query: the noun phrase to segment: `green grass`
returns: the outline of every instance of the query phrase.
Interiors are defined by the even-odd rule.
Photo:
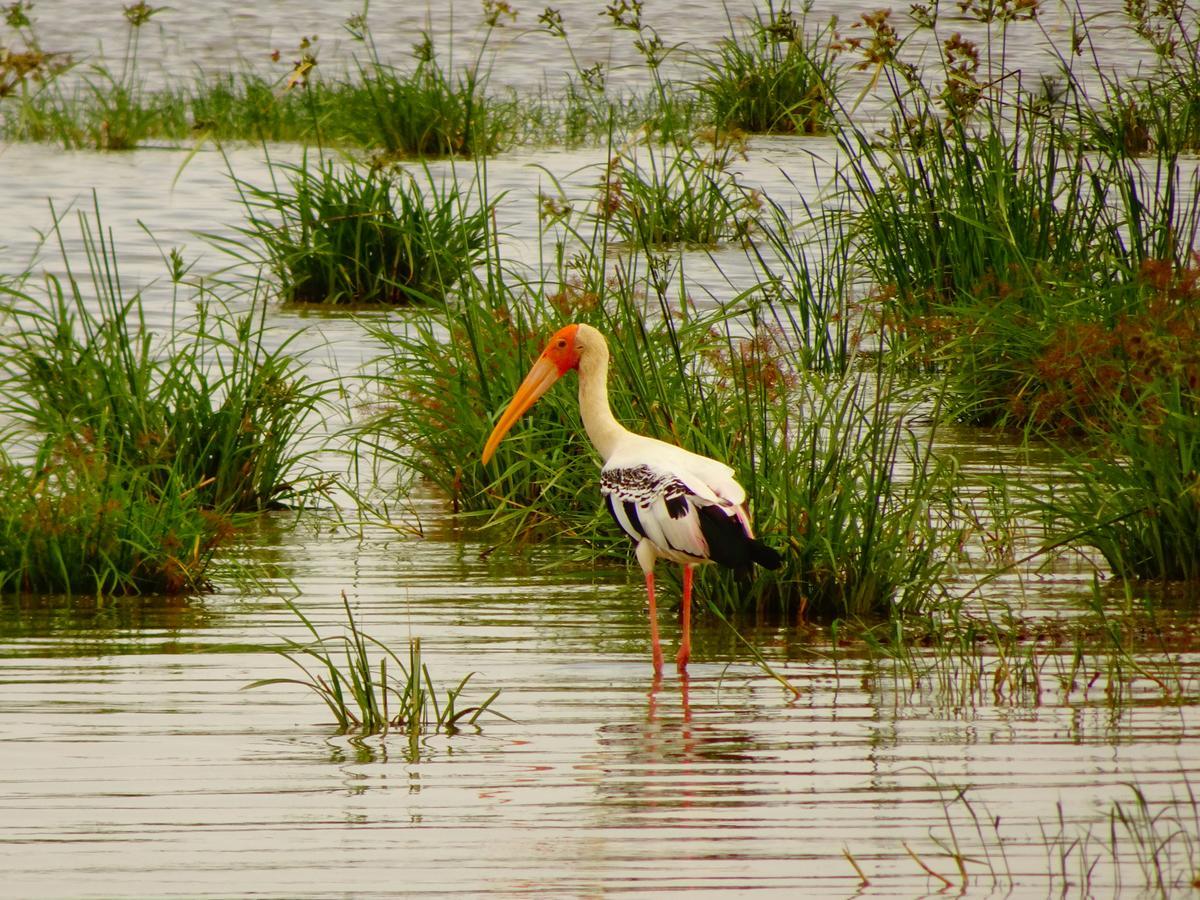
[[[810,36],[805,33],[806,15],[797,18],[786,0],[777,8],[769,1],[765,11],[757,9],[747,34],[723,38],[715,51],[700,56],[707,75],[695,85],[706,105],[709,118],[716,128],[757,133],[810,135],[828,132],[836,119],[834,97],[838,89],[838,73],[832,41],[832,24]]]
[[[198,494],[199,483],[184,481],[178,473],[160,466],[114,461],[108,454],[70,438],[54,436],[45,440],[32,463],[23,464],[0,458],[0,594],[33,593],[107,596],[125,594],[174,594],[195,592],[209,588],[208,574],[215,552],[234,534],[228,517],[203,507]]]
[[[1132,2],[1125,4],[1124,10],[1130,29],[1154,52],[1155,62],[1149,69],[1124,82],[1102,71],[1103,103],[1080,105],[1081,120],[1092,141],[1110,152],[1119,152],[1131,155],[1188,153],[1200,150],[1200,38],[1200,10],[1188,0],[1168,0],[1160,3]],[[1094,59],[1099,56],[1089,37],[1083,43]]]
[[[795,337],[801,367],[807,370],[843,375],[854,362],[865,339],[870,338],[874,325],[852,289],[857,273],[843,238],[847,212],[828,203],[814,209],[798,191],[798,204],[804,214],[798,220],[789,205],[769,197],[761,196],[754,227],[745,235],[744,248],[758,283],[748,294],[761,304],[762,317],[772,319],[776,327]]]
[[[13,114],[3,117],[6,133],[24,140],[55,141],[68,149],[129,150],[161,132],[161,100],[147,97],[137,72],[137,58],[141,27],[166,7],[154,8],[140,0],[122,9],[128,26],[126,44],[120,72],[116,74],[103,64],[92,65],[82,72],[68,94],[65,80],[58,77],[67,69],[58,60],[62,54],[42,54],[30,71],[19,71],[33,64],[28,60],[18,68],[22,87],[26,88],[32,74],[40,84],[35,91],[22,90]],[[25,12],[30,7],[18,3],[9,8],[10,18],[19,17],[27,49],[36,57],[38,48],[34,25]]]
[[[295,142],[308,143],[318,140],[319,104],[310,97],[313,91],[285,90],[281,80],[248,70],[198,76],[193,85],[179,89],[174,96],[162,96],[160,119],[163,130],[162,137],[178,141],[208,137],[219,142],[248,141],[259,143]]]
[[[461,696],[473,674],[464,677],[440,696],[427,665],[423,662],[419,638],[410,638],[406,661],[387,646],[363,631],[356,620],[346,594],[341,594],[346,617],[346,631],[339,637],[322,637],[308,617],[290,601],[287,605],[313,636],[313,642],[305,645],[288,639],[286,650],[278,651],[303,672],[303,678],[264,678],[245,686],[249,689],[278,684],[298,685],[316,693],[333,716],[340,733],[383,734],[397,730],[413,738],[432,732],[455,733],[465,726],[475,726],[484,713],[503,716],[490,707],[501,691],[497,690],[476,705],[460,707]]]
[[[1145,272],[1166,266],[1172,277],[1185,278],[1200,216],[1200,185],[1172,155],[1161,153],[1149,168],[1116,149],[1097,156],[1073,129],[1079,112],[1022,89],[1014,73],[1011,89],[979,82],[982,72],[961,69],[960,59],[970,57],[961,41],[943,59],[947,73],[957,73],[958,93],[937,95],[913,68],[893,60],[888,69],[894,104],[891,131],[885,139],[851,125],[839,132],[839,142],[851,163],[842,169],[847,190],[861,198],[862,211],[852,233],[875,287],[874,295],[888,345],[910,354],[911,361],[946,372],[956,388],[955,412],[968,421],[1038,425],[1030,399],[1048,387],[1038,383],[1037,361],[1052,350],[1058,330],[1116,329],[1124,318],[1146,316],[1155,293],[1144,288]],[[1082,86],[1072,84],[1077,104]]]
[[[299,503],[325,488],[326,479],[304,465],[310,451],[300,449],[334,386],[315,383],[302,373],[302,361],[288,349],[295,337],[269,347],[264,303],[237,312],[202,288],[197,291],[194,317],[175,322],[169,335],[156,335],[147,325],[142,292],[128,292],[122,281],[117,253],[96,209],[92,216],[79,215],[88,273],[75,273],[57,218],[54,224],[68,278],[47,277],[45,297],[15,286],[0,285],[13,326],[1,336],[0,382],[6,391],[0,409],[28,429],[96,451],[118,466],[131,466],[194,493],[197,502],[225,512],[257,510]],[[187,290],[187,268],[177,250],[167,256],[175,291]],[[186,308],[177,292],[175,309]]]
[[[1200,387],[1186,387],[1175,381],[1155,380],[1113,401],[1103,435],[1065,451],[1075,479],[1031,500],[1030,505],[1044,516],[1052,534],[1080,535],[1075,542],[1099,550],[1114,573],[1123,578],[1200,582]]]
[[[358,80],[324,91],[317,106],[330,114],[321,117],[324,134],[335,143],[348,143],[380,151],[392,157],[485,156],[500,151],[508,138],[510,112],[505,105],[487,96],[487,71],[481,67],[491,29],[487,30],[476,60],[456,74],[443,67],[436,57],[431,36],[425,33],[413,51],[416,65],[407,72],[382,62],[364,19],[348,26],[351,34],[365,45],[367,58],[359,64]]]
[[[1079,480],[1033,502],[1051,526],[1051,538],[1071,535],[1096,548],[1119,577],[1194,581],[1197,577],[1196,398],[1199,375],[1195,243],[1200,221],[1200,180],[1178,154],[1187,141],[1166,126],[1189,128],[1190,104],[1182,103],[1139,139],[1128,130],[1098,136],[1094,123],[1128,100],[1126,89],[1102,78],[1104,104],[1095,108],[1064,54],[1065,89],[1059,98],[1026,90],[1004,66],[1003,44],[1029,23],[1004,24],[985,84],[979,48],[957,36],[942,43],[947,84],[935,93],[933,76],[901,61],[905,43],[897,38],[878,64],[892,89],[893,123],[884,138],[849,125],[838,138],[851,163],[842,169],[847,188],[863,199],[853,236],[871,278],[886,345],[947,379],[952,413],[969,422],[1010,425],[1076,442],[1064,450]],[[1196,13],[1169,4],[1155,12],[1129,7],[1145,36],[1160,41],[1161,66],[1154,89],[1163,102],[1188,89],[1189,51],[1196,44],[1182,18]]]
[[[719,142],[703,152],[692,143],[658,147],[647,141],[612,157],[604,171],[594,214],[607,228],[610,237],[642,248],[672,244],[710,245],[744,238],[753,227],[756,210],[756,197],[740,184],[730,169],[738,154],[737,146]]]
[[[297,165],[269,162],[270,186],[256,186],[233,176],[247,214],[241,240],[223,242],[224,247],[240,259],[265,265],[273,276],[284,301],[336,304],[397,304],[442,302],[455,283],[474,265],[484,251],[493,204],[468,211],[466,199],[450,176],[440,185],[427,168],[421,176],[402,169],[323,159],[311,165],[307,160]]]
[[[190,141],[201,135],[240,140],[292,140],[362,148],[391,157],[481,156],[498,152],[508,142],[517,103],[487,95],[488,72],[483,64],[491,27],[486,28],[478,55],[470,64],[458,70],[437,60],[428,34],[414,48],[415,64],[407,69],[382,62],[371,38],[365,15],[353,16],[344,26],[366,50],[353,75],[321,76],[315,39],[304,38],[299,49],[300,59],[275,78],[258,74],[198,76],[193,85],[154,91],[145,89],[138,71],[137,46],[140,29],[151,16],[164,11],[138,3],[124,11],[129,25],[127,45],[119,73],[104,62],[92,64],[75,79],[59,78],[69,65],[65,55],[41,52],[32,21],[24,31],[26,50],[0,62],[0,99],[7,97],[8,114],[0,118],[5,138],[56,143],[69,149],[128,150],[152,140]]]

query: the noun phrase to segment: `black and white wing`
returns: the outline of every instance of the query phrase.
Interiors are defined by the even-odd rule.
[[[614,454],[601,471],[601,489],[608,511],[619,526],[636,543],[649,541],[657,555],[683,563],[710,561],[733,568],[743,568],[756,561],[771,568],[780,564],[777,553],[754,539],[743,505],[745,495],[728,466],[664,443],[644,438]]]

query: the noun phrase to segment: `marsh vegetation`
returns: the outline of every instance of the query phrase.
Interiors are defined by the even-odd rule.
[[[604,330],[613,348],[613,412],[632,428],[729,462],[743,482],[758,534],[784,556],[783,566],[750,579],[709,567],[697,574],[712,661],[757,657],[793,674],[809,665],[837,684],[847,671],[937,709],[1106,710],[1115,720],[1141,702],[1193,717],[1198,695],[1195,613],[1200,572],[1200,113],[1199,12],[1186,0],[1124,4],[1119,29],[1146,62],[1130,74],[1105,61],[1097,21],[1069,8],[1052,34],[1037,0],[915,4],[906,15],[867,11],[839,19],[783,2],[725,16],[726,33],[708,46],[675,41],[637,0],[609,4],[597,18],[627,50],[624,70],[596,61],[577,40],[578,18],[486,0],[456,56],[428,26],[404,49],[384,48],[368,9],[340,24],[348,52],[339,71],[310,34],[287,57],[151,88],[142,73],[143,35],[173,13],[141,4],[125,9],[120,65],[45,47],[31,4],[12,3],[0,63],[0,136],[112,153],[147,146],[183,148],[176,178],[214,156],[239,220],[202,231],[222,265],[206,268],[141,233],[162,264],[158,282],[133,288],[97,199],[67,240],[68,217],[49,210],[59,258],[40,279],[34,270],[4,272],[0,589],[17,604],[39,595],[200,595],[245,534],[285,509],[292,539],[318,541],[306,517],[424,537],[449,529],[487,564],[527,568],[548,554],[571,577],[622,580],[629,548],[597,502],[595,460],[570,389],[552,391],[484,467],[478,455],[497,415],[554,328],[575,320]],[[409,631],[406,654],[366,635],[344,593],[334,639],[299,599],[289,600],[285,652],[304,677],[261,676],[257,687],[307,686],[354,740],[404,734],[413,766],[426,739],[508,723],[503,693],[462,708],[469,677],[439,693],[420,655],[431,646]],[[1057,884],[1112,886],[1097,863],[1162,895],[1195,881],[1200,862],[1195,800],[1186,770],[1169,800],[1133,786],[1088,823],[1036,819]],[[1030,877],[1008,862],[1035,826],[1020,822],[1018,839],[956,787],[934,848],[903,850],[933,884],[1011,886]],[[514,86],[495,76],[505,50],[553,47],[571,63],[552,89]],[[308,345],[313,324],[348,328],[369,359],[360,369],[316,376]],[[1006,445],[1005,467],[978,464],[962,446]],[[420,496],[435,520],[397,525],[401,509]],[[243,173],[237,141],[262,147],[262,164]],[[1050,603],[1028,601],[1027,584],[1045,580],[1059,592]],[[865,884],[872,865],[844,846],[845,861]],[[1036,75],[1024,47],[1049,44]],[[465,587],[461,617],[481,614]]]

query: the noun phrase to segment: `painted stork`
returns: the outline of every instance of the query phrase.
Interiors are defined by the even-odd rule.
[[[754,538],[744,503],[746,494],[727,465],[665,442],[630,432],[615,420],[609,405],[607,383],[609,348],[601,332],[586,324],[570,324],[556,332],[515,393],[485,444],[481,458],[486,465],[513,424],[560,378],[573,369],[579,372],[579,408],[587,435],[603,461],[599,485],[609,514],[636,545],[636,557],[644,573],[648,598],[654,674],[662,671],[662,652],[659,644],[653,575],[657,558],[662,557],[683,564],[682,637],[676,661],[679,672],[685,672],[690,655],[690,612],[693,566],[710,562],[741,570],[755,563],[773,569],[782,565],[779,553]]]

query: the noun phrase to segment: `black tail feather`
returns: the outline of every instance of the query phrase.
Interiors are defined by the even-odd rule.
[[[778,552],[760,541],[749,537],[740,521],[735,517],[727,514],[718,507],[710,505],[698,506],[700,526],[709,550],[709,558],[720,565],[734,569],[747,569],[756,563],[768,569],[778,569],[782,564],[782,558]]]
[[[774,570],[782,567],[783,559],[780,553],[771,547],[755,539],[750,539],[750,554],[753,561],[767,569]]]

